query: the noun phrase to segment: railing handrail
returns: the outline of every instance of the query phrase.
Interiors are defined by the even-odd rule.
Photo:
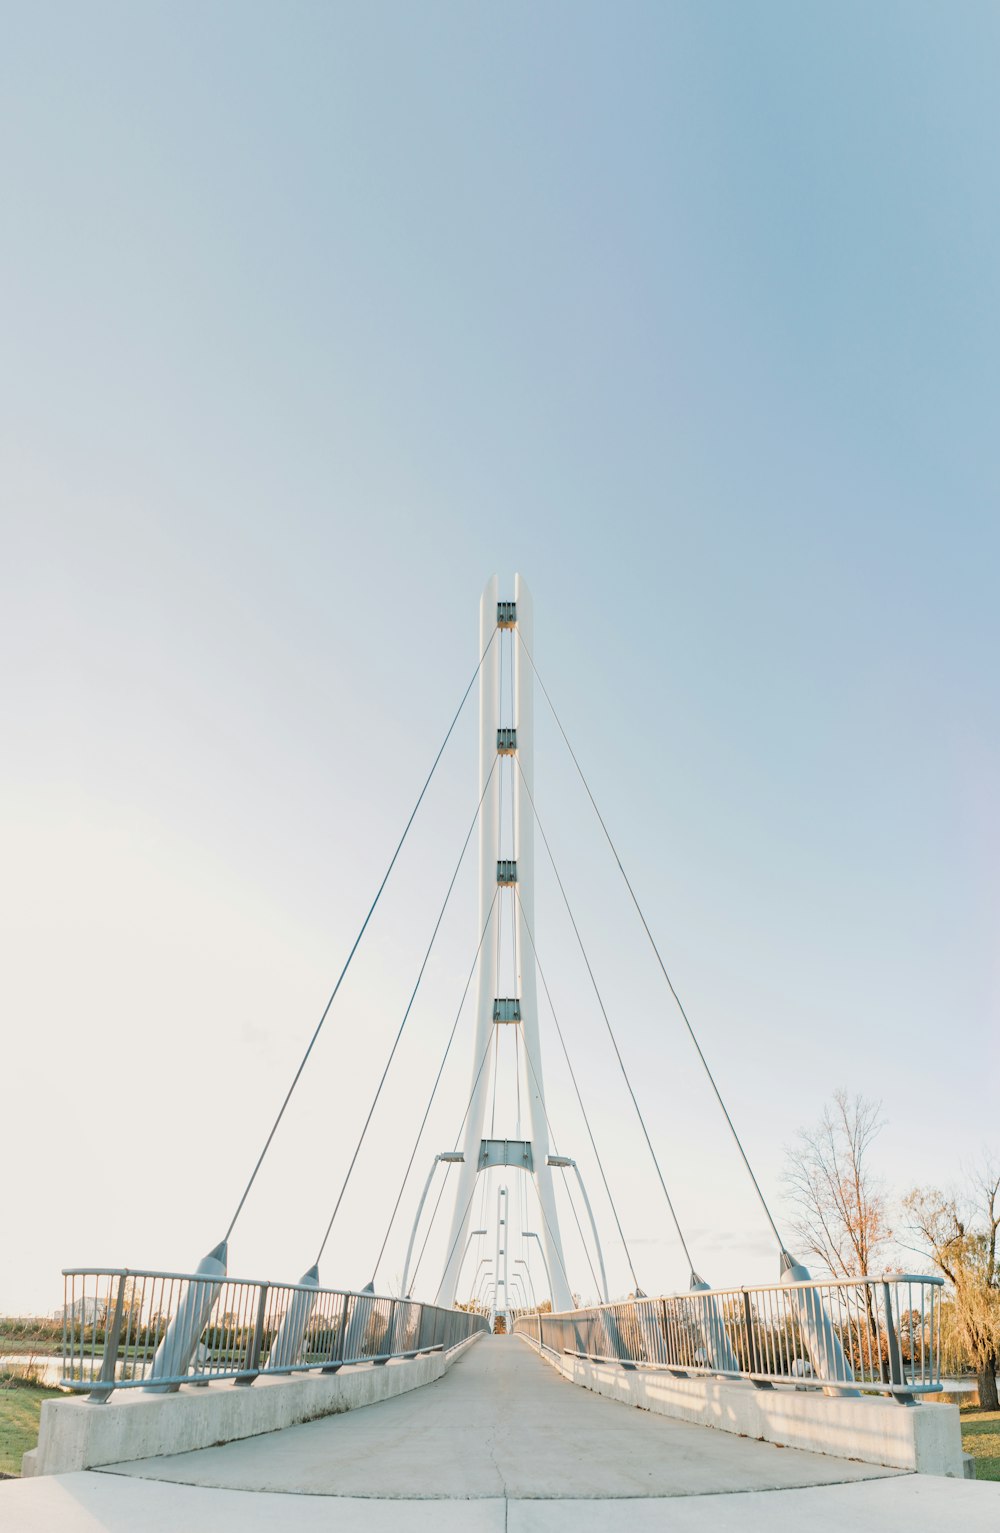
[[[225,1283],[232,1285],[302,1291],[317,1295],[352,1296],[367,1299],[377,1299],[400,1303],[411,1303],[430,1308],[445,1308],[414,1298],[346,1288],[329,1288],[273,1279],[244,1278],[208,1273],[177,1272],[155,1269],[80,1266],[80,1267],[60,1269],[63,1277],[94,1277],[149,1278],[209,1284]]]
[[[711,1289],[694,1288],[670,1295],[640,1295],[562,1312],[521,1311],[513,1320],[512,1330],[556,1357],[568,1355],[635,1368],[665,1369],[674,1373],[746,1379],[762,1387],[784,1384],[856,1394],[870,1389],[906,1402],[918,1394],[941,1391],[940,1299],[945,1280],[935,1274],[892,1273]]]
[[[721,1288],[681,1290],[666,1294],[633,1294],[609,1301],[586,1305],[577,1310],[553,1311],[522,1310],[517,1312],[519,1316],[542,1313],[543,1317],[562,1318],[614,1309],[623,1305],[676,1299],[709,1298],[722,1298],[732,1295],[778,1292],[823,1288],[846,1287],[874,1284],[927,1284],[939,1287],[945,1286],[945,1278],[932,1274],[894,1274],[804,1280],[736,1286]]]
[[[177,1272],[109,1266],[66,1268],[63,1314],[63,1385],[103,1401],[117,1388],[175,1389],[183,1384],[233,1381],[246,1386],[256,1378],[387,1362],[452,1349],[487,1328],[486,1317],[474,1312],[368,1291],[237,1277],[219,1271]]]

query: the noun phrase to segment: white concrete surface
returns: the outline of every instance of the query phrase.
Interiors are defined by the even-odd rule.
[[[855,1533],[996,1533],[1000,1516],[1000,1486],[908,1475],[899,1479],[761,1494],[750,1493],[669,1501],[565,1502],[511,1502],[506,1533],[844,1533],[845,1528]],[[343,1533],[354,1533],[348,1522]]]
[[[23,1457],[22,1472],[25,1477],[68,1472],[165,1454],[184,1453],[209,1445],[256,1437],[321,1417],[346,1412],[419,1388],[440,1378],[465,1350],[479,1338],[474,1336],[448,1354],[438,1353],[379,1366],[368,1365],[346,1368],[332,1375],[313,1374],[259,1379],[251,1386],[222,1383],[203,1388],[187,1386],[172,1394],[151,1394],[138,1389],[116,1392],[106,1404],[91,1404],[85,1399],[48,1400],[42,1404],[38,1447]]]
[[[739,1439],[622,1405],[572,1385],[515,1338],[485,1338],[437,1382],[372,1406],[217,1448],[117,1467],[0,1483],[1,1533],[272,1533],[655,1533],[903,1533],[996,1533],[1000,1525],[1000,1486],[904,1474]]]
[[[558,1500],[371,1500],[213,1490],[127,1478],[99,1472],[82,1472],[0,1484],[0,1526],[4,1533],[234,1533],[845,1533],[953,1533],[995,1533],[1000,1523],[1000,1486],[916,1476],[770,1493],[753,1492],[668,1499]]]
[[[107,1472],[206,1487],[329,1496],[409,1499],[642,1498],[775,1489],[884,1476],[893,1472],[809,1453],[788,1451],[639,1411],[570,1385],[515,1338],[485,1337],[438,1382],[375,1406],[241,1442],[111,1467]]]
[[[20,1481],[0,1482],[0,1528],[5,1533],[505,1533],[507,1508],[503,1499],[471,1502],[430,1500],[381,1502],[289,1494],[265,1495],[237,1491],[211,1490],[120,1477],[92,1471]]]
[[[708,1378],[678,1378],[661,1370],[627,1369],[541,1352],[528,1338],[519,1338],[569,1381],[605,1397],[678,1420],[786,1447],[926,1474],[962,1478],[964,1473],[959,1411],[955,1405],[903,1405],[881,1397],[844,1398],[788,1389],[758,1390],[748,1383]]]

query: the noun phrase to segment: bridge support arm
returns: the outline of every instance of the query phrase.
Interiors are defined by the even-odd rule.
[[[461,1163],[464,1158],[461,1152],[442,1152],[434,1158],[419,1201],[406,1252],[402,1277],[401,1292],[403,1297],[409,1297],[409,1273],[413,1250],[421,1217],[437,1166],[440,1162]],[[465,1250],[469,1249],[467,1244]]]
[[[404,1264],[401,1287],[402,1296],[406,1297],[409,1293],[409,1272],[412,1255],[420,1220],[440,1157],[435,1157],[433,1161],[420,1197],[407,1248]]]
[[[603,1252],[597,1227],[593,1212],[583,1179],[578,1164],[574,1161],[573,1166],[587,1213],[591,1229],[598,1261],[603,1299],[605,1303],[609,1302],[608,1287]]]
[[[227,1243],[223,1240],[198,1263],[197,1277],[218,1278],[217,1282],[189,1283],[186,1292],[157,1349],[149,1372],[150,1382],[145,1387],[152,1394],[168,1394],[180,1388],[180,1384],[156,1384],[155,1379],[177,1379],[187,1373],[222,1287],[226,1273]]]
[[[530,1294],[531,1303],[537,1311],[538,1305],[530,1270],[530,1265],[524,1257],[519,1257],[515,1259],[515,1265],[521,1265],[524,1269]]]
[[[610,1302],[602,1247],[596,1223],[584,1181],[577,1162],[570,1157],[552,1155],[548,1156],[548,1164],[553,1167],[573,1168],[587,1214],[599,1265],[601,1290],[601,1297],[604,1303]]]
[[[291,1367],[298,1361],[305,1333],[316,1299],[319,1286],[319,1271],[317,1265],[313,1265],[300,1279],[300,1287],[294,1291],[268,1354],[268,1368]]]
[[[798,1288],[792,1287],[791,1296],[799,1322],[801,1336],[815,1374],[821,1377],[838,1377],[852,1382],[855,1376],[819,1293],[815,1288]],[[781,1254],[781,1282],[790,1285],[810,1282],[810,1272],[784,1249]],[[841,1396],[858,1396],[857,1389],[837,1389],[825,1388],[823,1393]]]
[[[704,1345],[711,1365],[722,1373],[738,1375],[741,1371],[739,1362],[726,1331],[724,1318],[717,1297],[698,1299],[698,1323]],[[710,1285],[692,1271],[690,1286],[693,1294],[710,1293]]]

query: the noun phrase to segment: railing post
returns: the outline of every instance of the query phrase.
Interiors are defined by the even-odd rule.
[[[750,1374],[762,1371],[759,1366],[759,1356],[754,1325],[753,1309],[748,1291],[743,1289],[742,1294],[744,1321],[747,1338],[747,1354]],[[755,1388],[766,1390],[774,1389],[771,1381],[755,1379],[751,1380]]]
[[[667,1367],[672,1376],[684,1378],[688,1377],[688,1371],[682,1366],[684,1359],[678,1354],[677,1337],[677,1328],[668,1306],[669,1302],[667,1298],[663,1298],[659,1301],[661,1310],[660,1323],[664,1338],[664,1352]]]
[[[634,1309],[637,1340],[641,1341],[642,1358],[636,1359],[651,1364],[659,1363],[662,1358],[663,1348],[661,1344],[662,1334],[658,1324],[658,1318],[655,1308],[655,1301],[644,1299],[636,1302]]]
[[[369,1284],[366,1288],[355,1294],[348,1334],[342,1359],[348,1363],[362,1360],[372,1309],[374,1288]]]
[[[889,1282],[882,1282],[885,1311],[890,1381],[893,1388],[893,1398],[902,1404],[910,1404],[913,1400],[912,1394],[902,1388],[907,1382],[903,1375],[902,1360],[892,1307],[891,1288]]]
[[[114,1389],[116,1364],[122,1324],[127,1277],[124,1271],[119,1277],[113,1317],[109,1331],[105,1315],[105,1339],[101,1370],[96,1387],[88,1395],[88,1402],[94,1404],[104,1404]]]
[[[325,1374],[332,1374],[338,1371],[343,1364],[347,1325],[347,1316],[350,1294],[344,1293],[339,1331],[339,1359],[335,1360],[331,1357],[321,1370]]]
[[[388,1355],[375,1359],[375,1366],[383,1366],[388,1360],[388,1356],[394,1352],[395,1338],[395,1319],[398,1300],[391,1298],[389,1320],[383,1344],[382,1351]]]
[[[250,1386],[259,1374],[265,1316],[269,1285],[265,1283],[261,1285],[247,1369],[236,1376],[234,1383],[243,1386]]]
[[[615,1357],[623,1367],[629,1368],[633,1366],[627,1359],[627,1347],[622,1335],[618,1312],[624,1307],[616,1304],[599,1311],[602,1318],[608,1354]],[[580,1346],[579,1321],[574,1320],[574,1336],[577,1350],[589,1354],[597,1354],[604,1349],[593,1344],[592,1323],[588,1325],[588,1335],[586,1345]]]

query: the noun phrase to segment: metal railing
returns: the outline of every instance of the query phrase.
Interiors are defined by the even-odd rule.
[[[489,1325],[484,1315],[371,1294],[209,1275],[112,1269],[66,1269],[64,1275],[63,1344],[63,1386],[103,1401],[114,1390],[131,1387],[165,1390],[224,1379],[250,1385],[256,1377],[312,1370],[330,1373],[350,1364],[384,1362],[452,1348]]]
[[[906,1401],[914,1395],[941,1390],[939,1277],[898,1274],[881,1277],[788,1283],[749,1288],[702,1290],[659,1298],[642,1298],[559,1314],[519,1314],[512,1328],[554,1354],[687,1374],[744,1378],[763,1388],[784,1384],[838,1392],[875,1391]]]

